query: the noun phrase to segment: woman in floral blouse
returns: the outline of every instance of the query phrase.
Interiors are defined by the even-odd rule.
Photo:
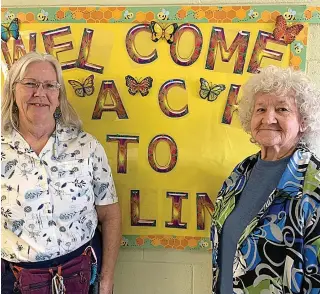
[[[67,99],[60,63],[50,55],[33,52],[24,56],[14,63],[5,81],[2,100],[1,174],[2,180],[1,215],[2,233],[1,244],[2,270],[1,274],[2,286],[2,293],[12,293],[15,280],[11,269],[13,265],[25,268],[49,268],[60,264],[64,264],[82,254],[87,247],[91,244],[97,255],[99,270],[101,267],[100,286],[100,293],[112,294],[114,270],[120,242],[120,233],[121,221],[120,210],[111,172],[105,152],[101,144],[92,136],[82,130],[79,118]],[[98,220],[101,224],[103,249],[101,254],[101,240],[97,229]]]
[[[251,141],[259,146],[261,150],[238,164],[223,184],[216,200],[212,222],[211,233],[213,248],[212,258],[213,264],[213,284],[212,293],[228,294],[233,293],[313,293],[320,293],[320,162],[318,156],[320,148],[320,95],[303,73],[288,68],[284,69],[270,66],[261,70],[259,74],[252,76],[244,87],[239,109],[239,117],[244,130],[251,135]]]

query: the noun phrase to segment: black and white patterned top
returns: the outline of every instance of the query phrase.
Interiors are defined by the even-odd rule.
[[[92,238],[98,222],[95,205],[105,205],[112,204],[118,201],[108,160],[102,145],[91,135],[83,131],[68,127],[64,127],[57,123],[55,131],[39,155],[34,152],[20,134],[15,130],[9,135],[1,136],[1,223],[2,227],[1,250],[1,257],[12,262],[28,261],[32,262],[52,259],[66,254],[80,247]]]

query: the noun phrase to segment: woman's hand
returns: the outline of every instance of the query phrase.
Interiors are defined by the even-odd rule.
[[[112,280],[106,278],[102,278],[100,282],[99,294],[113,294],[113,281],[110,281]]]

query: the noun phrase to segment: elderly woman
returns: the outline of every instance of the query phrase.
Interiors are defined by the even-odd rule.
[[[19,59],[11,68],[5,82],[2,100],[1,174],[2,179],[1,218],[2,229],[1,236],[2,293],[24,292],[35,287],[41,293],[47,293],[48,288],[55,287],[56,293],[88,293],[89,287],[96,275],[97,266],[100,273],[100,293],[112,294],[114,270],[121,238],[120,227],[121,219],[118,201],[111,172],[105,152],[101,144],[92,136],[82,130],[79,118],[67,99],[60,65],[56,59],[49,55],[32,52]],[[103,249],[101,254],[101,240],[97,229],[98,220],[101,224]],[[97,265],[95,259],[94,252],[97,256]],[[53,268],[49,275],[49,268]]]
[[[285,69],[270,66],[261,70],[259,74],[252,76],[243,89],[243,97],[239,106],[239,117],[244,130],[252,136],[251,141],[259,146],[261,150],[238,164],[223,185],[216,200],[211,230],[211,235],[213,246],[213,293],[229,294],[234,293],[320,293],[320,162],[314,153],[319,152],[320,142],[320,96],[303,73],[289,68]]]

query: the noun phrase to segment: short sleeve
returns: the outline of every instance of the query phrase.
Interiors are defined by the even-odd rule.
[[[117,197],[114,183],[110,167],[108,161],[107,156],[103,147],[98,141],[96,148],[93,154],[93,189],[95,197],[95,205],[107,205],[112,204],[118,202],[118,197]]]

